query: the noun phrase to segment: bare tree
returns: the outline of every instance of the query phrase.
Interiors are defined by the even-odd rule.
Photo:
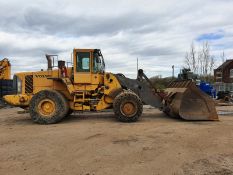
[[[211,56],[210,51],[210,47],[208,42],[204,42],[200,49],[196,50],[196,48],[193,42],[192,43],[190,47],[190,51],[185,53],[185,67],[189,68],[195,73],[205,76],[212,74],[214,68],[215,62],[215,60],[213,56]]]
[[[196,73],[197,69],[197,64],[196,66],[197,63],[196,52],[194,43],[192,42],[190,50],[190,54],[191,64],[191,68],[194,73]]]
[[[203,74],[203,55],[201,51],[199,51],[198,54],[198,70],[199,70],[198,74],[201,75]]]
[[[209,68],[210,74],[214,71],[215,61],[215,60],[214,56],[211,56],[210,63],[210,67]]]
[[[220,56],[222,58],[222,62],[223,64],[226,60],[225,55],[225,53],[224,50]]]
[[[208,42],[204,42],[203,45],[202,51],[204,66],[204,74],[205,76],[208,75],[208,71],[210,64],[210,54],[209,43]]]
[[[189,53],[187,51],[185,54],[185,67],[191,69],[191,60],[189,56]]]
[[[195,73],[197,73],[198,68],[197,66],[198,60],[196,55],[196,51],[194,43],[192,41],[191,47],[190,45],[190,50],[189,54],[188,52],[186,52],[185,57],[185,67],[189,68],[189,69]]]

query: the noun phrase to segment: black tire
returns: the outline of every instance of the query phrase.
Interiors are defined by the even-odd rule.
[[[113,104],[113,109],[116,116],[119,121],[124,122],[136,122],[139,118],[141,115],[143,111],[143,104],[140,98],[136,94],[131,91],[124,91],[115,97]],[[127,105],[130,106],[128,111],[126,104]]]
[[[29,112],[31,117],[34,122],[41,124],[53,124],[58,122],[62,120],[68,113],[69,108],[68,103],[65,97],[59,92],[55,90],[43,90],[34,95],[32,99],[31,100],[29,107]],[[46,107],[49,105],[53,105],[53,107],[51,108]],[[47,109],[52,110],[48,112]],[[48,104],[43,104],[45,103],[50,103]],[[45,106],[44,108],[41,106]],[[42,110],[42,108],[44,109],[46,110]]]

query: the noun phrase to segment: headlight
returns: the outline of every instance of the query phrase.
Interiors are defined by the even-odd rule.
[[[22,92],[22,81],[18,76],[14,75],[13,80],[13,87],[14,91],[18,92],[17,93],[17,94],[21,94]]]
[[[20,94],[22,93],[22,80],[18,78],[17,79],[17,93]]]

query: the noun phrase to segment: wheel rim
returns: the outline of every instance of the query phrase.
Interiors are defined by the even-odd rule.
[[[42,115],[46,117],[50,117],[55,111],[56,106],[54,102],[52,100],[48,99],[45,99],[41,101],[38,106],[38,112]]]
[[[123,104],[122,104],[120,108],[121,109],[121,113],[125,115],[127,117],[132,117],[136,114],[137,110],[137,108],[135,104],[131,102],[127,102]]]

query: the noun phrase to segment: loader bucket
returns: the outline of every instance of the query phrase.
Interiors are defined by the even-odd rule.
[[[163,111],[170,116],[177,117],[179,117],[186,120],[218,120],[218,117],[213,99],[203,92],[197,87],[196,87],[195,83],[190,80],[186,81],[172,82],[165,91],[167,95],[165,96],[164,101],[164,106]]]

